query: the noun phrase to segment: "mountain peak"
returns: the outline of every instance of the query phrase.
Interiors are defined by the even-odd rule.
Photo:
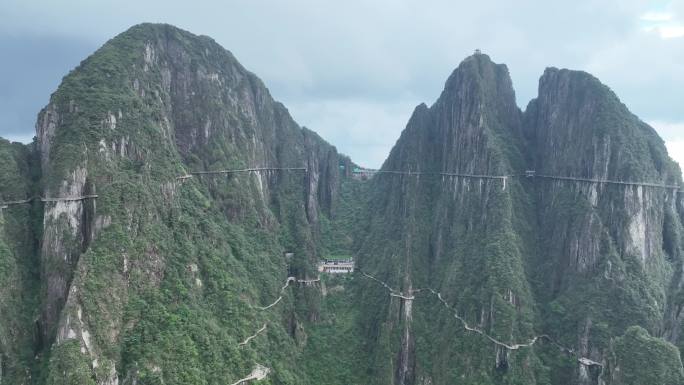
[[[458,64],[434,106],[418,105],[381,171],[362,170],[312,131],[300,127],[260,80],[215,41],[166,24],[142,23],[113,38],[64,79],[39,118],[37,145],[0,144],[0,237],[0,383],[51,384],[213,383],[243,381],[269,374],[276,383],[337,385],[377,383],[396,385],[472,383],[485,384],[575,385],[684,384],[684,371],[676,344],[683,348],[682,284],[684,209],[673,185],[681,185],[679,170],[668,158],[661,139],[622,105],[610,89],[588,73],[548,67],[540,82],[540,93],[524,114],[517,107],[508,68],[478,51]],[[317,272],[321,258],[351,258],[359,269],[347,278]]]
[[[134,38],[139,37],[149,37],[150,35],[171,34],[177,33],[186,35],[190,37],[200,37],[212,40],[214,39],[204,36],[196,35],[183,29],[170,24],[162,23],[143,22],[132,26],[130,28],[113,38],[130,37]]]
[[[595,97],[599,98],[608,97],[617,100],[617,96],[605,85],[598,79],[592,75],[584,71],[564,69],[560,69],[553,67],[548,67],[544,72],[539,82],[539,97],[550,96],[547,94],[560,92],[568,94],[575,94],[576,96]]]
[[[517,109],[515,102],[515,94],[507,65],[494,63],[488,55],[480,53],[476,53],[464,59],[448,78],[443,92],[438,103],[468,99],[478,100],[482,103],[494,102],[505,105],[506,110]]]
[[[447,81],[447,87],[456,77],[463,76],[472,76],[482,80],[486,80],[493,74],[503,75],[508,76],[508,67],[504,64],[497,64],[486,54],[476,53],[465,58],[451,74]]]

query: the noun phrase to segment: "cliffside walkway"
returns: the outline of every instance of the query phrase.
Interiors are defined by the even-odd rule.
[[[190,172],[184,175],[177,177],[177,179],[187,179],[191,178],[195,176],[214,175],[222,175],[240,173],[257,172],[280,171],[302,171],[306,173],[308,171],[307,168],[301,167],[257,167],[255,168],[232,169],[209,171],[198,171]]]
[[[381,174],[416,176],[435,176],[487,180],[500,180],[505,191],[508,178],[519,178],[542,179],[616,185],[659,188],[673,191],[678,194],[684,193],[683,186],[660,183],[637,181],[625,181],[562,176],[538,174],[534,171],[528,171],[524,173],[503,175],[495,175],[460,173],[445,172],[385,170],[377,169],[355,169],[352,174],[364,174],[368,175]],[[239,173],[279,171],[291,172],[296,171],[307,173],[308,169],[304,167],[255,167],[253,168],[233,169],[209,171],[194,171],[177,177],[176,180],[186,180],[195,176],[214,175],[223,175]],[[5,209],[10,206],[30,203],[36,200],[44,202],[79,201],[98,198],[98,195],[93,194],[84,196],[62,197],[35,197],[19,200],[0,202],[0,209]]]
[[[508,178],[517,178],[544,179],[579,182],[620,185],[625,186],[649,187],[673,190],[677,193],[684,193],[682,186],[651,182],[635,181],[625,181],[605,179],[599,179],[539,174],[532,170],[529,170],[524,173],[501,175],[491,175],[462,173],[419,171],[406,171],[392,170],[370,169],[353,170],[353,174],[363,174],[367,175],[384,174],[388,174],[414,176],[436,176],[464,178],[486,180],[501,180],[503,189],[505,190]]]
[[[89,195],[80,196],[62,197],[32,197],[27,199],[21,200],[17,200],[4,202],[0,202],[0,209],[8,208],[8,207],[13,205],[28,204],[34,201],[49,202],[74,201],[80,201],[90,199],[94,199],[98,198],[98,195],[93,194]]]
[[[407,171],[388,170],[364,169],[364,172],[370,174],[394,174],[414,176],[430,175],[431,176],[443,176],[458,177],[480,179],[493,179],[502,180],[511,177],[518,176],[520,175],[494,175],[474,174],[462,173],[440,172]]]
[[[545,334],[535,336],[526,342],[511,344],[503,342],[491,336],[480,328],[469,325],[465,319],[459,315],[456,309],[447,302],[439,292],[431,288],[414,289],[407,295],[398,290],[394,289],[386,283],[360,270],[363,276],[381,285],[388,290],[391,297],[398,297],[405,300],[415,300],[414,293],[427,292],[436,297],[445,308],[449,310],[460,323],[465,330],[479,334],[486,338],[494,344],[505,348],[509,350],[518,350],[522,348],[530,348],[541,340],[545,340],[557,347],[564,352],[575,357],[579,363],[585,366],[594,366],[603,367],[603,364],[582,356],[573,349],[564,346],[554,340],[549,336]]]
[[[632,181],[623,181],[603,179],[580,178],[574,177],[569,177],[557,176],[540,174],[536,174],[531,178],[536,178],[556,180],[560,180],[581,182],[601,184],[610,184],[627,186],[648,187],[660,188],[670,190],[676,190],[677,193],[684,193],[684,190],[681,190],[681,186],[677,185],[671,185],[659,183]]]

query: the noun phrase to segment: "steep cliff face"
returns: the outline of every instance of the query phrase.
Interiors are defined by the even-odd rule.
[[[274,298],[288,273],[301,279],[312,278],[320,244],[319,219],[332,215],[340,182],[339,165],[350,162],[315,134],[298,126],[283,106],[273,100],[263,83],[239,64],[232,55],[209,38],[196,36],[167,25],[139,25],[108,42],[67,76],[39,117],[37,134],[42,174],[42,196],[70,199],[45,202],[40,254],[42,288],[39,326],[44,348],[36,352],[48,362],[46,371],[34,373],[54,384],[77,380],[101,384],[132,383],[151,377],[167,383],[192,383],[239,377],[258,361],[281,366],[276,378],[291,377],[293,353],[304,320],[317,318],[317,290],[296,289],[279,311],[264,314],[255,307]],[[267,321],[269,340],[286,347],[270,350],[264,342],[241,348],[238,342]],[[184,179],[190,172],[271,167],[295,169],[197,175]],[[294,252],[294,259],[285,259],[285,252]]]
[[[477,54],[465,60],[450,77],[439,100],[432,107],[418,106],[382,170],[372,181],[369,232],[360,251],[362,270],[386,283],[391,290],[370,279],[363,284],[365,336],[378,345],[369,353],[378,383],[396,384],[503,383],[548,384],[620,384],[666,377],[671,384],[682,382],[681,360],[662,339],[647,343],[659,360],[674,363],[666,369],[658,364],[642,370],[627,364],[635,355],[633,339],[649,340],[648,333],[678,343],[681,315],[680,198],[673,186],[681,185],[681,174],[652,128],[635,118],[608,88],[587,73],[549,68],[540,80],[539,95],[523,114],[517,107],[506,67],[492,63],[486,55]],[[647,337],[621,336],[636,324]],[[601,183],[594,180],[647,182],[643,185]],[[536,170],[536,178],[524,177],[526,170]]]
[[[671,342],[678,343],[666,318],[675,296],[671,285],[681,280],[681,256],[671,242],[679,243],[682,236],[677,208],[680,195],[675,188],[607,184],[582,181],[555,181],[538,178],[534,186],[540,232],[537,275],[540,285],[539,297],[544,299],[550,312],[544,316],[549,325],[580,332],[566,341],[576,346],[581,354],[609,365],[610,339],[625,332],[629,326],[640,325],[656,336],[668,335]],[[540,80],[539,97],[531,103],[526,115],[531,144],[535,150],[534,168],[539,174],[602,180],[637,181],[666,185],[681,185],[681,174],[676,164],[669,159],[663,143],[653,129],[631,114],[612,92],[591,75],[575,71],[548,69]],[[577,383],[590,384],[597,380],[581,366],[575,375]]]
[[[424,290],[429,287],[440,294],[467,322],[506,342],[524,339],[533,334],[532,319],[534,305],[524,273],[524,255],[530,252],[527,226],[523,221],[529,214],[529,199],[518,181],[509,178],[463,177],[477,175],[506,176],[523,166],[522,116],[517,107],[507,68],[493,63],[486,55],[475,55],[465,60],[450,77],[441,96],[432,107],[418,106],[400,139],[383,166],[383,170],[413,171],[419,174],[378,174],[373,181],[372,218],[369,238],[365,240],[361,255],[362,268],[408,296],[416,296],[413,300],[392,297],[374,282],[367,283],[368,291],[377,293],[374,315],[376,325],[385,325],[368,331],[383,349],[398,352],[384,373],[378,373],[387,383],[402,384],[427,383],[487,383],[497,376],[497,370],[507,370],[522,381],[535,382],[536,356],[525,353],[510,357],[510,352],[500,349],[479,336],[466,333],[461,324],[436,296]],[[413,294],[412,289],[423,289]]]
[[[419,105],[379,173],[364,183],[351,177],[355,165],[312,131],[298,126],[283,106],[272,99],[264,84],[214,41],[165,25],[143,24],[112,39],[68,75],[38,117],[36,143],[26,146],[0,141],[0,202],[43,197],[0,209],[0,384],[217,384],[257,378],[272,384],[372,384],[681,385],[684,381],[680,352],[684,348],[683,195],[670,186],[682,185],[681,174],[652,128],[635,118],[608,88],[586,73],[548,68],[540,80],[539,95],[523,113],[518,107],[507,68],[478,53],[464,60],[449,78],[435,105]],[[356,255],[359,272],[348,277],[318,279],[315,263],[321,255]]]

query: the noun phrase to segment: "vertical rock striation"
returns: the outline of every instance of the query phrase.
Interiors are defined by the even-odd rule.
[[[404,293],[412,287],[432,288],[454,307],[459,316],[494,339],[511,345],[536,341],[531,348],[512,350],[463,329],[459,322],[448,322],[449,314],[426,298],[412,301],[413,313],[410,324],[404,312],[406,304],[376,287],[367,336],[379,345],[371,357],[397,352],[395,362],[375,374],[380,378],[393,378],[392,384],[453,383],[467,379],[479,384],[499,384],[513,379],[530,384],[624,384],[626,376],[614,374],[628,369],[621,362],[633,353],[615,353],[617,340],[634,324],[677,345],[681,319],[678,302],[682,279],[680,199],[674,189],[546,178],[551,175],[589,180],[639,181],[662,185],[681,185],[681,174],[654,130],[634,116],[607,87],[587,73],[549,68],[540,79],[539,94],[523,114],[517,107],[507,69],[479,53],[463,61],[449,78],[439,99],[432,107],[418,106],[382,169],[422,174],[379,174],[372,180],[369,233],[360,252],[362,267]],[[437,173],[507,176],[505,189],[501,179],[450,176]],[[682,362],[667,349],[660,351],[668,362]],[[575,352],[568,355],[553,349],[555,342]],[[519,178],[527,170],[536,170],[537,178]],[[681,374],[681,363],[671,370]],[[634,378],[646,378],[637,369]],[[589,360],[603,365],[587,366]]]
[[[533,303],[523,271],[527,234],[515,223],[526,216],[526,204],[513,202],[515,198],[528,200],[518,181],[510,181],[505,187],[501,179],[471,178],[437,175],[443,173],[474,175],[507,175],[523,166],[522,114],[517,107],[507,67],[492,63],[488,56],[479,54],[466,59],[451,75],[438,101],[431,108],[421,104],[417,108],[382,169],[425,173],[419,175],[379,174],[373,181],[371,208],[378,219],[371,219],[370,234],[361,251],[363,268],[371,271],[405,292],[415,288],[429,287],[441,292],[467,320],[503,341],[519,340],[531,332],[530,315]],[[396,297],[381,300],[385,305],[372,310],[378,319],[387,319],[388,331],[372,337],[391,336],[380,342],[392,350],[391,335],[396,323],[405,327],[398,354],[395,384],[414,384],[418,378],[435,383],[451,383],[473,370],[488,373],[493,369],[509,367],[518,375],[533,381],[535,372],[522,369],[529,364],[528,358],[511,363],[508,351],[500,351],[477,337],[464,333],[457,321],[445,322],[445,316],[454,319],[433,300],[421,298],[409,303],[400,302]],[[418,337],[433,355],[456,359],[448,364],[419,356],[413,347]],[[482,348],[466,353],[462,348],[479,342]],[[401,310],[413,306],[413,317],[402,315]],[[520,301],[514,304],[505,298],[513,292]],[[442,344],[445,336],[454,341],[450,345]],[[483,348],[490,354],[478,354]],[[450,371],[441,365],[451,365]]]
[[[177,272],[178,260],[210,257],[219,250],[231,256],[246,276],[238,279],[275,282],[289,270],[303,279],[312,275],[320,244],[318,226],[320,216],[332,216],[340,182],[339,165],[349,161],[317,135],[297,125],[282,104],[275,102],[262,82],[239,64],[231,54],[207,37],[200,37],[167,25],[142,24],[112,39],[67,76],[40,115],[36,128],[43,180],[42,197],[78,197],[97,193],[97,199],[45,202],[40,254],[41,278],[43,285],[40,331],[51,357],[48,378],[60,371],[61,360],[76,357],[90,369],[97,384],[134,383],[144,370],[164,378],[162,363],[145,358],[131,363],[125,359],[128,349],[139,351],[141,347],[125,345],[141,319],[129,316],[141,301],[150,301],[150,294],[165,287]],[[176,178],[189,172],[263,167],[300,167],[307,171],[273,171],[203,175],[184,181]],[[294,319],[316,319],[317,295],[308,294],[297,299],[305,310],[289,315]],[[211,213],[192,230],[182,230],[182,217],[199,215],[198,210]],[[215,291],[217,277],[192,278],[192,286]],[[249,322],[249,313],[234,315],[218,322]],[[186,254],[201,239],[214,249]],[[267,268],[254,270],[256,255],[266,253]],[[240,289],[255,297],[265,288],[249,285]],[[214,229],[233,227],[239,233],[227,237]],[[285,261],[283,251],[295,248],[295,261]],[[245,299],[234,295],[234,306],[244,306]],[[227,267],[205,266],[208,272]],[[219,314],[204,316],[208,322]],[[269,241],[258,241],[268,234]],[[84,373],[73,372],[76,379]]]
[[[232,383],[263,362],[273,383],[432,385],[450,384],[613,385],[654,384],[679,385],[684,382],[680,353],[684,346],[684,257],[682,253],[684,206],[682,195],[667,187],[605,183],[600,180],[682,185],[681,174],[654,130],[629,112],[611,90],[587,73],[549,68],[540,79],[539,94],[523,112],[517,106],[508,68],[479,53],[465,59],[447,80],[444,90],[433,106],[419,104],[379,173],[364,183],[352,178],[353,163],[312,131],[299,127],[282,104],[274,101],[264,84],[214,41],[167,25],[140,24],[109,41],[67,76],[38,117],[36,142],[29,147],[0,141],[0,202],[37,196],[97,199],[35,201],[0,210],[0,382],[103,385]],[[355,253],[361,274],[334,282],[323,299],[315,266],[321,256]],[[521,177],[526,170],[536,170],[536,178]],[[246,171],[266,167],[296,169]]]

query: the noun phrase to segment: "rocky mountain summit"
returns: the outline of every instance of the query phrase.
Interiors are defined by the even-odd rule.
[[[358,166],[313,132],[298,125],[283,105],[273,100],[264,84],[214,41],[167,25],[141,24],[112,39],[67,75],[37,119],[35,143],[23,145],[0,140],[0,353],[0,384],[362,384],[683,385],[684,278],[682,176],[655,131],[628,111],[613,92],[588,73],[548,68],[539,81],[539,95],[521,112],[507,68],[478,53],[465,59],[449,78],[439,99],[431,106],[419,104],[381,169],[358,175]],[[315,266],[321,258],[354,256],[357,272],[338,276],[319,275]]]

